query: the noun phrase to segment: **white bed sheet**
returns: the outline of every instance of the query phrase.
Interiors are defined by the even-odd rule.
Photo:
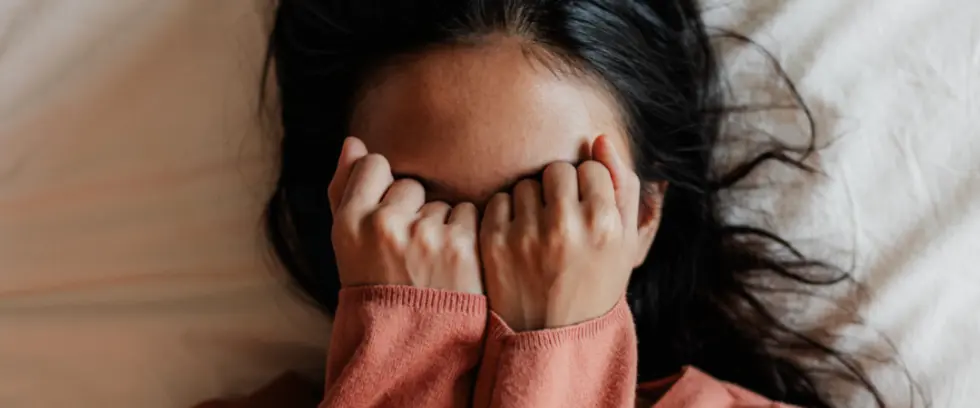
[[[1,0],[0,5],[0,377],[0,407],[185,408],[210,396],[250,391],[290,367],[314,369],[321,365],[329,328],[325,320],[293,298],[277,279],[261,235],[260,213],[274,173],[272,158],[274,142],[262,134],[254,112],[265,28],[256,1],[143,0]]]
[[[0,407],[110,407],[183,408],[208,397],[251,390],[285,369],[315,370],[321,363],[330,325],[281,285],[261,235],[260,215],[273,173],[274,143],[265,136],[253,110],[269,6],[264,0],[212,1],[188,0],[0,0]],[[857,275],[868,282],[873,300],[860,305],[870,325],[890,337],[936,407],[973,407],[980,398],[980,249],[980,9],[980,2],[969,0],[727,0],[707,14],[712,24],[745,32],[777,55],[817,113],[821,141],[835,140],[817,158],[826,175],[753,195],[745,206],[773,211],[775,229],[802,242],[828,242],[853,253]],[[907,391],[887,369],[874,371],[887,393],[900,402]],[[735,69],[756,67],[742,52],[724,53]],[[766,80],[754,77],[738,82],[739,89],[765,88]]]
[[[771,225],[784,236],[848,269],[868,286],[869,294],[855,303],[870,328],[893,340],[903,361],[933,407],[974,407],[980,397],[980,138],[980,2],[972,0],[841,0],[744,1],[712,0],[708,20],[711,25],[736,28],[773,53],[797,85],[817,117],[817,143],[823,147],[814,161],[826,175],[821,177],[786,178],[776,165],[754,178],[757,183],[774,179],[786,182],[750,195],[745,207],[773,213]],[[759,71],[758,55],[742,47],[724,53],[740,90],[766,89],[773,77],[742,74]],[[908,382],[895,367],[880,367],[871,371],[894,406],[922,405],[922,398],[909,398]],[[836,313],[817,302],[807,302],[815,319],[831,324]],[[776,113],[757,126],[774,132],[791,133]],[[865,406],[867,400],[856,400],[848,406]],[[863,332],[860,339],[875,340]]]

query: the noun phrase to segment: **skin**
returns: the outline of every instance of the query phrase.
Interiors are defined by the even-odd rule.
[[[491,309],[518,331],[568,326],[594,319],[608,312],[624,294],[631,271],[643,260],[655,236],[660,206],[640,205],[640,182],[632,170],[627,140],[614,100],[595,81],[549,69],[517,39],[498,38],[480,45],[439,49],[398,62],[376,73],[353,113],[351,138],[346,141],[329,193],[335,220],[333,235],[341,281],[344,286],[397,284],[488,295]]]
[[[484,202],[495,192],[509,190],[521,178],[539,173],[550,163],[560,161],[576,163],[588,159],[590,143],[600,134],[608,135],[618,151],[629,157],[627,141],[615,103],[600,87],[590,81],[567,75],[557,75],[536,59],[523,52],[521,43],[514,39],[500,39],[484,45],[436,50],[382,71],[357,106],[352,123],[352,134],[364,140],[370,151],[385,156],[399,175],[410,175],[424,182],[432,200]]]

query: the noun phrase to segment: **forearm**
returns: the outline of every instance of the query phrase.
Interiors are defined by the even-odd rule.
[[[327,365],[326,393],[320,408],[402,406],[455,407],[468,405],[486,322],[486,304],[484,296],[407,287],[377,286],[342,290]]]
[[[515,333],[497,316],[491,316],[487,344],[478,379],[474,402],[476,408],[497,407],[520,408],[579,407],[616,408],[633,407],[635,403],[636,369],[637,359],[635,331],[630,313],[625,301],[621,301],[611,312],[597,319],[571,327],[522,333]]]

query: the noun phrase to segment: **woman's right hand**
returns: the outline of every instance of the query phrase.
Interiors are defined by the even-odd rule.
[[[477,294],[483,294],[477,248],[478,211],[473,204],[465,203],[453,207],[443,202],[426,202],[424,188],[416,181],[408,179],[394,180],[388,162],[382,155],[369,154],[362,140],[350,136],[345,140],[337,169],[327,191],[334,220],[331,234],[341,283],[345,287],[376,285],[402,285]]]

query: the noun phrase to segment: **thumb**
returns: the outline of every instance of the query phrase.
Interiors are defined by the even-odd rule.
[[[592,151],[592,158],[607,167],[612,177],[617,203],[624,227],[631,231],[636,231],[638,222],[638,216],[640,185],[639,179],[633,169],[628,166],[606,135],[601,135],[593,142]]]

